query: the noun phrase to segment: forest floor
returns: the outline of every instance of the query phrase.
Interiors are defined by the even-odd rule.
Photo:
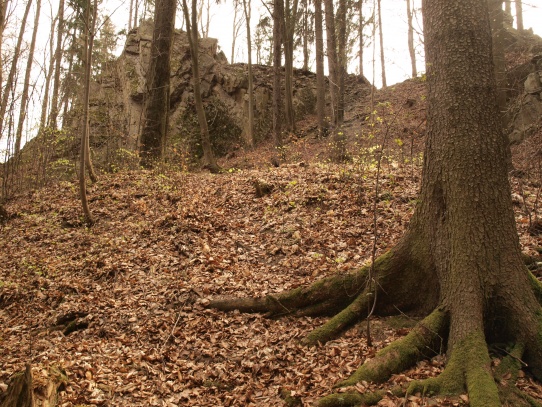
[[[311,406],[382,347],[407,334],[415,319],[406,316],[371,320],[373,347],[366,346],[366,323],[360,323],[338,338],[321,346],[303,347],[298,341],[326,320],[319,317],[268,319],[258,314],[224,313],[204,308],[209,298],[221,295],[259,296],[291,289],[335,273],[343,273],[369,263],[375,235],[378,255],[393,245],[402,234],[415,207],[420,182],[423,106],[406,87],[395,97],[382,93],[378,96],[393,103],[380,105],[388,112],[376,127],[355,128],[357,122],[364,122],[362,105],[351,111],[347,128],[350,162],[343,164],[332,163],[333,141],[292,136],[285,150],[286,163],[277,168],[270,164],[272,149],[264,146],[255,151],[233,155],[221,163],[226,170],[223,174],[188,173],[166,168],[105,174],[89,188],[90,206],[97,223],[91,228],[82,227],[77,181],[63,181],[18,197],[5,205],[12,218],[0,226],[0,400],[10,376],[30,362],[38,375],[52,365],[64,368],[70,380],[61,394],[60,406],[285,406],[285,395],[292,396],[289,405]],[[514,152],[519,176],[511,178],[520,241],[525,252],[536,257],[542,245],[537,219],[541,188],[540,160],[527,146]],[[468,405],[468,396],[429,399],[417,394],[404,401],[391,395],[380,402],[379,406]],[[436,357],[394,377],[382,387],[437,375],[444,366],[444,357]],[[523,372],[517,385],[542,401],[542,387]],[[269,194],[257,198],[254,184],[256,180],[271,186]],[[384,145],[378,193],[375,197],[379,151],[374,145]],[[360,391],[376,386],[362,382],[355,387]]]

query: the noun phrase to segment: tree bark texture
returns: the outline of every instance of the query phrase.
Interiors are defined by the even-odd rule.
[[[147,75],[147,89],[144,110],[144,122],[141,135],[140,148],[141,164],[145,167],[149,168],[162,158],[167,136],[167,119],[169,112],[169,92],[171,51],[174,34],[174,29],[176,6],[176,0],[157,0],[155,5],[153,38],[152,43],[149,69]]]

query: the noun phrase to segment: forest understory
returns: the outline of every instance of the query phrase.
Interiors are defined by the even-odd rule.
[[[289,316],[271,320],[259,314],[226,313],[204,307],[216,296],[259,297],[307,285],[323,277],[354,270],[369,263],[376,231],[376,256],[385,252],[401,238],[416,204],[421,168],[421,139],[407,139],[420,122],[416,115],[387,118],[373,144],[387,137],[379,180],[379,194],[375,197],[377,166],[375,148],[357,143],[350,123],[349,163],[333,164],[325,152],[330,150],[331,139],[291,138],[286,150],[286,162],[277,168],[269,164],[273,153],[268,147],[235,156],[220,164],[227,170],[223,174],[186,173],[164,168],[151,171],[126,171],[103,175],[89,189],[90,208],[97,221],[91,229],[82,226],[77,181],[66,181],[16,197],[4,206],[11,217],[0,225],[0,398],[7,388],[10,376],[31,364],[38,378],[52,366],[64,369],[69,380],[60,394],[60,406],[312,406],[383,347],[406,335],[419,320],[408,315],[371,319],[372,346],[367,345],[366,322],[359,323],[338,338],[318,346],[305,346],[300,341],[327,319]],[[511,178],[518,230],[523,251],[537,260],[542,249],[542,225],[538,221],[542,175],[536,152],[540,142],[535,137],[514,149],[515,173]],[[449,397],[412,394],[405,400],[392,394],[391,389],[416,380],[439,376],[446,362],[444,356],[436,356],[378,386],[364,381],[344,390],[364,392],[379,389],[389,390],[378,406],[468,406],[467,394]],[[542,386],[521,370],[516,385],[542,404]],[[497,347],[491,353],[495,367],[506,353]],[[377,230],[373,227],[375,199]],[[254,185],[266,185],[263,192]]]

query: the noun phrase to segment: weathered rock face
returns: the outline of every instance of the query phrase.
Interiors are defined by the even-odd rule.
[[[123,148],[132,151],[137,149],[143,110],[146,82],[145,78],[149,61],[153,27],[151,21],[144,21],[140,26],[129,33],[123,53],[115,63],[109,74],[101,79],[100,83],[94,84],[91,103],[93,107],[91,141],[96,148],[101,144],[98,140],[104,135],[103,123],[107,122],[114,131],[113,137],[119,137]],[[214,147],[219,155],[235,144],[242,144],[246,133],[248,102],[248,68],[246,64],[228,64],[226,57],[218,48],[218,39],[200,39],[199,52],[201,92],[206,106],[208,123]],[[175,36],[171,63],[172,67],[170,102],[169,145],[196,144],[199,139],[199,132],[193,98],[193,83],[190,51],[186,33],[178,31]],[[273,71],[272,67],[257,65],[253,67],[254,74],[255,140],[263,139],[270,131],[272,120],[271,113],[271,100]],[[296,70],[294,81],[294,102],[297,120],[314,112],[316,101],[316,74]]]
[[[506,28],[505,43],[507,51],[512,57],[523,56],[525,62],[515,66],[507,72],[509,104],[505,120],[507,124],[507,133],[511,143],[518,144],[538,130],[542,125],[542,38],[529,31],[521,33],[510,27]]]
[[[531,73],[528,74],[523,84],[523,88],[521,94],[515,99],[515,103],[509,108],[509,138],[511,143],[518,144],[537,130],[542,124],[542,54],[534,57],[531,62]]]

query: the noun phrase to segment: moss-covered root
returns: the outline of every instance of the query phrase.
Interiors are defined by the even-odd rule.
[[[337,387],[343,387],[353,385],[361,381],[367,381],[380,383],[389,379],[392,375],[400,372],[410,367],[423,358],[439,352],[443,337],[448,327],[449,321],[448,314],[444,311],[440,309],[436,309],[428,316],[417,324],[407,336],[394,342],[385,348],[378,352],[374,358],[367,361],[348,379],[338,384]]]
[[[400,397],[404,395],[406,390],[404,387],[396,386],[389,390],[380,390],[373,392],[367,392],[363,393],[353,392],[337,393],[329,395],[319,400],[317,407],[342,407],[367,406],[376,405],[379,401],[383,399],[385,395],[390,394]]]
[[[357,271],[347,274],[341,274],[319,280],[306,287],[301,287],[288,291],[279,294],[256,298],[217,298],[210,301],[206,307],[227,311],[238,310],[242,312],[252,312],[267,313],[267,316],[278,316],[294,313],[300,315],[329,315],[341,310],[355,300],[359,293],[363,291],[367,280],[368,267],[364,267]],[[390,255],[383,255],[378,264],[383,263]]]
[[[425,380],[412,382],[406,394],[420,393],[425,394],[441,394],[446,395],[459,394],[467,390],[471,407],[502,407],[498,391],[490,366],[491,362],[484,336],[482,332],[474,332],[458,343],[454,345],[450,358],[444,371],[438,377]]]
[[[542,407],[542,404],[518,389],[515,384],[518,378],[520,369],[526,364],[522,360],[524,349],[524,344],[516,344],[509,354],[503,358],[501,362],[494,370],[494,376],[497,383],[500,397],[503,405],[512,405],[518,407],[522,406],[529,407]]]
[[[529,277],[533,291],[540,305],[541,304],[542,306],[542,282],[540,282],[530,271],[526,271],[529,273]]]
[[[307,337],[301,342],[307,345],[314,345],[319,342],[324,343],[336,337],[353,324],[367,315],[370,308],[374,300],[374,295],[363,292],[348,306],[323,325],[315,329],[307,335]]]

